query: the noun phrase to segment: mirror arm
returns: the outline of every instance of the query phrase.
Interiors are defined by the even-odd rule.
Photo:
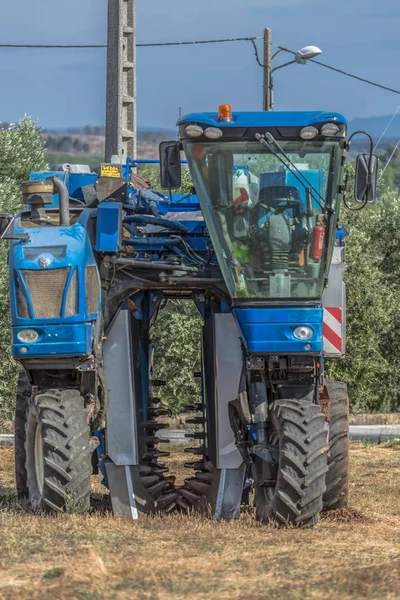
[[[0,236],[0,240],[19,240],[22,242],[26,242],[30,240],[30,238],[28,234],[8,234]]]
[[[362,134],[368,137],[370,142],[370,150],[369,154],[370,154],[368,169],[369,167],[369,175],[371,179],[371,166],[373,151],[373,140],[370,134],[367,132],[363,130],[359,130],[357,131],[352,133],[348,139],[346,143],[350,145],[351,141],[354,136],[358,134]]]

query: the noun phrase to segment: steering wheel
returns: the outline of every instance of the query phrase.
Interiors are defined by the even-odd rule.
[[[299,207],[301,203],[299,192],[297,188],[293,186],[283,186],[277,186],[263,187],[260,191],[258,204],[266,208],[275,210],[279,208],[284,210]]]
[[[276,210],[278,208],[285,210],[288,209],[295,208],[301,205],[301,201],[295,198],[288,198],[276,199],[273,201],[268,202],[268,204],[263,202],[258,204],[267,208]]]

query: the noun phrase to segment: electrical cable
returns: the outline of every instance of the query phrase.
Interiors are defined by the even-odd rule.
[[[381,135],[378,140],[373,149],[375,151],[379,145],[389,128],[400,109],[400,104],[399,104],[395,112],[392,116],[388,123],[384,129]]]
[[[379,181],[381,180],[384,173],[386,169],[389,165],[400,144],[400,139],[399,139],[392,152],[383,169],[380,174]]]
[[[395,89],[378,83],[348,72],[326,64],[311,58],[306,61],[311,62],[320,66],[339,73],[349,77],[368,84],[393,93],[400,95],[400,90]],[[287,52],[295,56],[297,53],[294,51],[284,47],[278,46],[274,44],[279,50]]]
[[[238,42],[248,42],[252,43],[257,63],[260,67],[264,68],[264,64],[260,60],[258,49],[255,40],[263,39],[262,36],[250,36],[248,37],[243,37],[203,40],[152,43],[142,43],[136,44],[136,48],[145,47],[161,47],[174,46],[197,45]],[[58,44],[0,44],[0,48],[7,48],[16,49],[20,48],[33,49],[106,49],[108,44],[68,44],[64,45]],[[307,61],[328,69],[351,78],[395,94],[400,95],[400,90],[395,89],[343,70],[310,58]],[[287,48],[273,44],[278,50],[274,56],[281,51],[287,52],[296,56],[296,52]]]
[[[259,35],[259,37],[252,36],[254,37],[243,37],[219,39],[187,41],[153,43],[142,43],[136,44],[136,47],[158,47],[173,46],[210,44],[233,42],[248,41],[252,42],[257,39],[262,39]],[[78,44],[61,45],[57,44],[0,44],[0,48],[22,48],[45,49],[51,48],[58,49],[88,49],[92,48],[96,49],[103,48],[107,48],[107,44],[90,44],[86,45]]]

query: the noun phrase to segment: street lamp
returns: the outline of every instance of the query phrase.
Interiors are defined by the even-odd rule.
[[[264,35],[264,110],[273,110],[273,73],[277,70],[296,63],[299,64],[305,64],[311,59],[322,54],[322,51],[319,47],[310,45],[297,50],[295,53],[285,48],[280,48],[271,56],[272,38],[270,29],[266,29]],[[272,60],[282,51],[291,53],[293,55],[293,59],[276,67],[272,68]]]
[[[315,46],[306,46],[299,50],[294,54],[294,59],[290,61],[276,67],[271,70],[271,75],[275,71],[282,68],[294,63],[301,64],[306,64],[308,60],[314,58],[319,55],[322,54],[322,50]],[[273,55],[271,60],[280,52],[285,49],[280,49]]]

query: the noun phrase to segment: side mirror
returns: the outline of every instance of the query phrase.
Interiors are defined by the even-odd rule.
[[[179,142],[173,141],[167,141],[165,142],[161,142],[159,147],[160,159],[160,179],[162,188],[167,189],[175,189],[181,187],[181,169],[180,146]]]
[[[377,174],[378,170],[378,159],[376,155],[367,153],[357,155],[356,166],[354,195],[357,202],[364,203],[373,203],[376,199]]]
[[[10,213],[1,213],[0,216],[0,237],[2,237],[6,232],[14,216]]]

